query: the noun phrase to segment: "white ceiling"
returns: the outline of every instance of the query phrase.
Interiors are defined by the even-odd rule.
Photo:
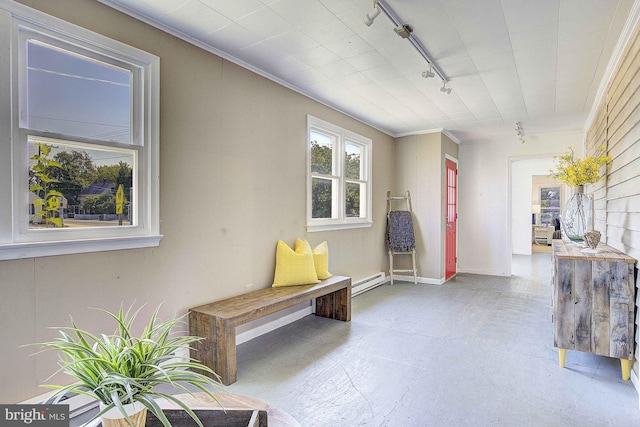
[[[441,93],[441,79],[421,77],[428,64],[409,43],[395,34],[393,24],[383,12],[369,28],[363,22],[363,16],[373,8],[370,0],[99,0],[104,3],[159,26],[257,71],[395,136],[443,128],[462,142],[512,136],[516,141],[515,122],[520,121],[526,135],[583,128],[613,51],[635,0],[386,0],[403,22],[412,26],[417,37],[450,80],[451,95]]]

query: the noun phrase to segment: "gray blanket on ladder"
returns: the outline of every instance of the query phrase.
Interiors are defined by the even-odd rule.
[[[407,211],[390,211],[388,215],[386,237],[387,248],[395,252],[410,252],[415,249],[415,240],[411,212]]]

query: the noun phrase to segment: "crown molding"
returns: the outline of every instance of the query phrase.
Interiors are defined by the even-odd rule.
[[[97,0],[98,2],[127,15],[200,48],[221,58],[237,65],[274,82],[293,91],[364,124],[391,137],[396,137],[391,131],[380,127],[332,105],[310,93],[242,60],[237,58],[202,41],[155,20],[139,12],[117,2],[117,0]]]
[[[395,138],[399,138],[407,136],[426,135],[426,134],[441,133],[445,135],[454,142],[459,145],[461,144],[460,140],[456,137],[449,131],[443,128],[433,128],[435,129],[430,129],[401,133],[391,135]]]

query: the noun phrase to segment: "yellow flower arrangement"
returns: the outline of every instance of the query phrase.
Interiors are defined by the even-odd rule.
[[[569,147],[569,152],[559,157],[554,157],[556,164],[555,170],[551,169],[551,177],[566,184],[573,186],[596,183],[601,179],[600,174],[600,168],[611,160],[611,156],[604,155],[604,147],[600,146],[594,156],[590,156],[583,159],[575,158],[574,147]]]

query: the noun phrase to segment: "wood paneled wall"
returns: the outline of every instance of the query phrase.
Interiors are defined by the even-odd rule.
[[[606,94],[598,108],[596,116],[587,133],[586,144],[586,155],[593,155],[600,145],[604,145],[612,160],[606,169],[606,180],[588,187],[587,192],[594,194],[596,214],[596,229],[602,233],[603,241],[640,261],[640,30],[636,30],[608,86]],[[640,345],[640,312],[636,312],[635,359],[633,367],[636,376],[640,377]],[[640,305],[640,292],[636,296],[636,305]]]
[[[594,122],[587,134],[585,154],[592,155],[603,145],[606,149],[607,141],[607,121],[608,117],[607,112],[607,104],[605,99],[598,109]],[[607,216],[606,209],[606,198],[607,194],[606,185],[606,181],[603,180],[598,183],[588,186],[587,191],[589,194],[593,194],[595,207],[595,228],[602,233],[601,240],[606,242],[606,230],[607,232],[606,221]],[[605,167],[601,173],[605,173]]]

